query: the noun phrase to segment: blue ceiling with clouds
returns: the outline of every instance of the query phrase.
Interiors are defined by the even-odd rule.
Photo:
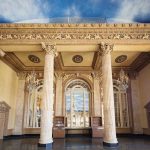
[[[150,23],[150,0],[0,0],[0,23],[18,22],[27,23],[46,23],[51,22],[49,18],[68,17],[77,17],[82,19],[87,17],[87,18],[91,17],[92,18],[96,17],[104,19],[105,17],[107,22],[112,23],[129,23],[133,22]]]

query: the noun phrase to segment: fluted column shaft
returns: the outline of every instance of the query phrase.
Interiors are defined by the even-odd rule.
[[[54,45],[47,43],[42,43],[42,47],[45,51],[46,52],[45,57],[44,73],[44,77],[43,94],[42,107],[41,122],[41,126],[40,139],[39,144],[44,145],[51,144],[53,141],[52,136],[53,118],[53,87],[54,69],[54,58],[56,51],[55,45]]]
[[[112,76],[111,60],[111,56],[110,52],[112,51],[113,47],[113,45],[110,45],[105,43],[101,43],[99,52],[102,58],[102,69],[103,79],[102,83],[103,89],[103,93],[104,111],[104,131],[103,144],[107,146],[117,146],[118,142],[116,136],[116,131],[115,118],[114,101],[113,87]]]

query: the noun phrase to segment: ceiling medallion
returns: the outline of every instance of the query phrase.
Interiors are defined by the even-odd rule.
[[[29,55],[28,58],[31,62],[36,63],[40,63],[40,58],[34,55]]]
[[[127,61],[127,55],[121,55],[119,56],[115,59],[116,64],[117,63],[121,63],[125,61],[126,59]]]
[[[76,55],[72,57],[73,62],[77,63],[81,63],[83,61],[83,57],[80,55]]]

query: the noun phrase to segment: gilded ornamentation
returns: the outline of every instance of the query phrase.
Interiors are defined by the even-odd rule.
[[[10,34],[4,33],[0,33],[0,40],[16,40],[14,39],[21,40],[44,40],[48,39],[55,40],[71,40],[78,39],[91,40],[108,39],[120,40],[137,39],[150,40],[150,34],[135,34],[130,33],[128,34],[123,33],[117,34],[106,34],[102,33],[96,34],[95,33],[85,34],[80,33],[76,34],[75,33],[67,34],[63,33],[59,34],[54,33],[53,35],[52,33],[46,34],[42,33],[40,34],[36,33],[34,34],[26,33],[28,34],[11,33]]]
[[[93,78],[91,73],[72,73],[68,74],[64,74],[63,79],[64,83],[67,79],[77,77],[75,78],[82,77],[89,79],[92,83],[93,82]]]
[[[119,56],[115,59],[116,64],[117,63],[121,63],[125,61],[126,59],[127,61],[127,55],[121,55]]]
[[[101,80],[100,79],[102,76],[103,75],[99,72],[92,72],[92,77],[97,80]]]
[[[72,57],[73,62],[77,63],[81,63],[83,61],[83,57],[80,55],[76,55]]]
[[[31,62],[36,63],[40,63],[40,58],[34,55],[29,55],[28,58]]]
[[[57,44],[47,43],[42,42],[42,47],[46,52],[46,54],[57,56],[56,45]]]
[[[44,40],[58,40],[56,41],[63,40],[69,40],[67,41],[74,40],[90,40],[95,41],[104,39],[117,40],[127,40],[131,39],[136,40],[134,39],[146,40],[150,40],[150,25],[144,24],[92,24],[41,24],[43,25],[35,24],[0,24],[0,40],[28,40],[26,41],[33,40],[40,41],[40,42]],[[143,32],[138,32],[141,30]]]
[[[113,50],[113,46],[115,45],[111,44],[110,44],[102,42],[100,44],[99,53],[102,57],[103,56],[109,53]]]

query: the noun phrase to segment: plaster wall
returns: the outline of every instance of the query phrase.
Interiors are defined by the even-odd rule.
[[[150,64],[148,65],[139,72],[139,81],[140,97],[140,104],[142,112],[141,113],[141,118],[142,128],[148,128],[147,118],[146,113],[146,111],[144,107],[150,100]]]
[[[8,129],[12,129],[14,128],[15,116],[16,101],[16,97],[18,84],[18,78],[15,72],[8,66],[0,60],[0,101],[5,101],[11,108],[9,114]]]

